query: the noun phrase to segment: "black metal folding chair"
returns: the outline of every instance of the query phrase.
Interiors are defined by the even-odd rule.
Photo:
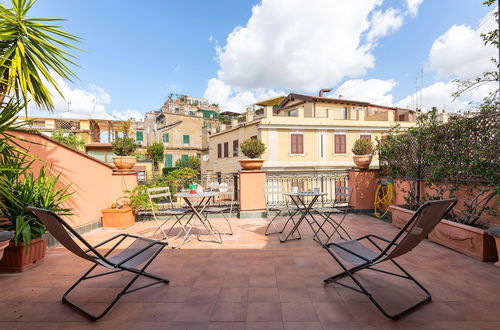
[[[340,229],[346,234],[349,239],[352,239],[348,232],[342,225],[350,209],[350,202],[352,195],[352,188],[343,186],[338,186],[335,190],[335,198],[332,207],[316,207],[312,210],[317,213],[323,218],[323,222],[315,233],[315,237],[319,232],[321,230],[325,231],[324,225],[328,223],[333,227],[333,231],[327,238],[326,242],[328,243],[335,234],[338,233],[341,239],[345,239],[342,235],[339,230]],[[335,220],[331,217],[337,215],[341,218]]]
[[[421,206],[407,223],[391,241],[376,235],[366,235],[359,238],[339,243],[330,243],[323,246],[344,271],[324,280],[325,283],[335,283],[347,288],[366,295],[377,308],[387,317],[394,320],[398,319],[401,315],[410,311],[424,303],[431,301],[431,294],[399,264],[394,259],[405,254],[410,251],[420,243],[433,229],[439,222],[455,205],[457,200],[454,198],[427,202]],[[355,276],[355,273],[367,269],[407,279],[413,282],[426,294],[426,298],[395,314],[389,314]],[[380,269],[374,268],[374,266],[385,261],[391,261],[403,274],[395,273]],[[339,282],[338,279],[349,275],[356,287]],[[375,251],[360,243],[360,242],[366,240],[376,249]],[[355,266],[348,268],[340,259]],[[384,248],[378,244],[375,240],[388,245]]]
[[[127,234],[119,234],[99,244],[92,246],[70,226],[53,211],[32,207],[28,207],[27,210],[31,211],[45,226],[48,231],[65,247],[80,258],[82,258],[95,264],[65,292],[62,298],[62,303],[67,304],[73,309],[81,313],[93,321],[99,320],[109,312],[109,311],[122,296],[160,283],[164,283],[168,284],[169,280],[157,276],[144,271],[159,254],[167,244],[162,242]],[[94,315],[86,311],[66,298],[77,286],[82,281],[123,271],[131,272],[135,275],[116,296],[110,304],[106,307],[102,313],[98,315]],[[144,276],[155,280],[154,282],[135,288],[129,289],[140,276]],[[136,239],[122,251],[113,255],[110,254],[117,249],[127,238]],[[89,275],[98,265],[113,270],[95,275]],[[106,243],[115,242],[113,246],[106,253],[102,254],[95,249],[99,248],[103,248]],[[82,249],[75,239],[79,241],[87,250]],[[135,268],[140,265],[144,265],[140,268]]]
[[[266,200],[266,216],[268,220],[271,216],[271,212],[275,212],[274,216],[271,219],[268,224],[265,231],[265,235],[277,234],[276,235],[282,234],[284,229],[290,220],[295,226],[295,220],[292,218],[298,213],[299,209],[291,205],[289,205],[288,201],[287,196],[283,195],[284,191],[282,186],[278,184],[269,184],[264,186],[264,193]],[[291,215],[281,230],[277,229],[275,222],[282,213],[286,213],[289,215]],[[275,232],[268,232],[271,225],[273,226]],[[297,230],[298,235],[298,239],[300,239],[301,235],[299,230]],[[281,200],[282,198],[286,199],[284,205]]]
[[[224,185],[220,185],[210,188],[210,191],[219,192],[219,199],[213,198],[211,202],[208,206],[204,207],[202,211],[202,215],[207,219],[209,215],[219,215],[226,221],[229,231],[227,232],[221,232],[222,235],[233,235],[233,232],[231,224],[229,220],[232,216],[234,203],[235,203],[235,197],[234,188],[230,187],[226,184]],[[230,200],[226,200],[225,196],[230,196]],[[228,218],[225,213],[229,212],[229,219]]]
[[[156,223],[156,228],[152,236],[154,236],[159,230],[163,235],[162,240],[166,240],[169,245],[173,248],[181,248],[188,240],[191,227],[187,228],[182,222],[184,216],[191,212],[189,209],[183,208],[175,208],[172,201],[173,197],[168,186],[162,187],[148,188],[147,191],[151,209],[151,212]],[[178,222],[180,229],[176,236],[171,241],[178,239],[184,232],[184,236],[179,244],[175,245],[169,240],[168,236],[170,232]],[[169,231],[166,233],[163,227],[166,223],[171,221],[174,221]],[[156,201],[158,207],[156,210],[153,201]],[[161,217],[163,222],[159,222]],[[167,207],[159,207],[162,205]]]

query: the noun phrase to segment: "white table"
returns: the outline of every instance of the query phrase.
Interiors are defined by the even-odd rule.
[[[177,193],[173,196],[183,198],[186,203],[192,211],[193,213],[185,225],[189,225],[194,216],[198,219],[208,232],[208,234],[214,238],[214,240],[206,240],[200,239],[200,235],[196,236],[199,241],[209,241],[218,243],[222,245],[222,238],[221,233],[216,230],[212,225],[207,217],[203,217],[202,213],[205,208],[210,202],[216,196],[220,194],[220,192],[211,191],[213,192],[204,192],[192,194],[187,192]],[[197,205],[193,205],[192,199],[200,199]]]
[[[283,243],[287,241],[292,240],[300,239],[300,233],[298,237],[291,237],[298,229],[303,220],[307,222],[311,228],[314,234],[313,239],[317,242],[322,245],[323,244],[319,238],[318,233],[321,230],[324,234],[328,236],[321,227],[319,223],[315,219],[310,211],[313,206],[319,197],[327,195],[327,193],[323,192],[285,192],[284,195],[289,196],[297,208],[297,211],[292,214],[285,224],[281,232],[283,232],[291,219],[294,224],[292,229],[283,240],[278,234],[279,241]],[[297,212],[301,212],[301,216],[297,222],[293,221],[293,218]],[[308,204],[305,200],[305,197],[312,197],[311,201]],[[315,229],[313,226],[315,223],[319,229]]]

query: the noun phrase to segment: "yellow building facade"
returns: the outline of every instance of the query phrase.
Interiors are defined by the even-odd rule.
[[[232,122],[227,128],[222,125],[220,131],[210,135],[209,151],[202,159],[202,173],[233,173],[239,170],[238,159],[246,157],[239,151],[238,146],[247,138],[256,137],[266,144],[266,150],[262,157],[265,161],[262,170],[269,172],[317,172],[350,168],[354,166],[351,149],[355,141],[360,138],[371,139],[374,143],[376,138],[381,138],[392,126],[399,124],[404,129],[415,125],[415,112],[411,110],[377,105],[358,101],[311,96],[292,93],[285,98],[280,98],[278,105],[272,104],[272,100],[258,103],[259,109],[247,110],[247,121],[243,123]],[[378,167],[378,158],[374,156],[372,167]]]

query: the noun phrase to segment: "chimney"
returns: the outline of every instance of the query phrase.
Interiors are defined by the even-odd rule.
[[[341,94],[339,94],[338,97],[338,99],[343,99],[343,95]]]
[[[323,97],[323,94],[326,93],[330,92],[333,90],[328,88],[324,88],[320,90],[319,93],[319,97]]]
[[[253,120],[254,118],[254,114],[251,108],[247,108],[246,111],[246,122],[249,122]]]

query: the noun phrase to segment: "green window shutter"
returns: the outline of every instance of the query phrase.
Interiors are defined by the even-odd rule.
[[[183,162],[184,161],[188,161],[189,157],[189,155],[182,154],[184,155],[181,156]]]
[[[143,141],[143,132],[141,131],[137,131],[136,134],[136,141],[141,142]]]
[[[169,135],[168,133],[164,133],[162,136],[162,141],[165,143],[169,143]]]
[[[168,168],[172,168],[173,166],[173,158],[172,154],[165,154],[165,167]]]
[[[190,142],[190,136],[186,134],[187,135],[183,135],[183,143],[185,144],[189,144]]]

